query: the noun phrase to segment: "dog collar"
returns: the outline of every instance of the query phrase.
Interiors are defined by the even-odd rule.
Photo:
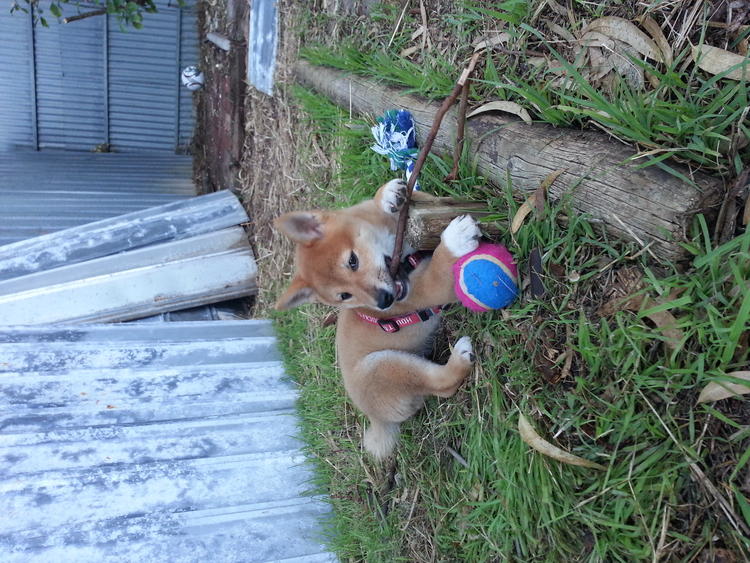
[[[423,309],[399,316],[387,318],[377,318],[358,311],[356,311],[357,316],[364,321],[370,324],[377,325],[385,332],[390,333],[398,332],[402,328],[422,322],[426,321],[443,310],[443,307],[432,307],[434,308]]]
[[[424,322],[441,311],[444,307],[435,307],[433,308],[423,309],[399,316],[388,318],[377,318],[362,312],[356,312],[357,316],[364,321],[370,324],[378,325],[384,331],[388,333],[393,333],[398,332],[401,328],[422,322]],[[395,282],[401,287],[402,299],[408,294],[408,277],[417,267],[430,252],[416,252],[403,258],[399,267]]]

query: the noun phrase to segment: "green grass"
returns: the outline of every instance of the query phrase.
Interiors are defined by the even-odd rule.
[[[750,454],[750,406],[738,398],[696,407],[695,399],[703,386],[749,364],[750,294],[743,290],[750,275],[750,233],[714,248],[706,221],[698,216],[689,249],[695,257],[688,272],[654,267],[631,257],[638,249],[608,239],[562,203],[501,241],[514,253],[523,272],[532,248],[543,249],[547,295],[537,301],[526,295],[506,311],[481,314],[455,309],[446,315],[447,336],[438,340],[438,356],[460,335],[471,335],[479,359],[475,372],[453,398],[428,400],[425,408],[405,425],[396,456],[394,485],[389,487],[388,469],[363,456],[360,443],[363,420],[346,399],[335,364],[334,329],[320,326],[326,310],[314,307],[275,315],[288,372],[301,384],[300,406],[305,436],[318,471],[317,491],[329,494],[334,511],[329,544],[344,561],[431,561],[430,553],[445,561],[652,561],[655,557],[689,561],[716,548],[729,549],[740,560],[750,555],[750,541],[729,524],[706,487],[691,476],[689,463],[695,463],[731,504],[736,515],[750,527],[749,493],[746,487]],[[320,205],[348,205],[368,196],[390,176],[386,159],[370,150],[369,122],[348,115],[311,93],[297,88],[295,100],[307,110],[322,144],[338,165]],[[507,220],[518,209],[511,187],[488,188],[464,158],[459,183],[447,186],[441,181],[450,164],[431,156],[420,180],[427,191],[486,200],[498,220]],[[644,292],[664,303],[640,312],[621,311],[604,318],[596,313],[621,273],[630,266],[643,273]],[[524,413],[543,437],[561,447],[607,467],[601,472],[562,464],[530,450],[517,432],[518,412]],[[647,313],[667,309],[675,315],[683,335],[675,351],[665,345],[665,335],[647,319]],[[573,354],[569,374],[560,381],[566,354]]]
[[[669,164],[676,158],[693,166],[730,176],[738,174],[750,157],[747,149],[741,149],[739,139],[750,138],[750,127],[745,109],[748,105],[747,81],[738,82],[703,73],[691,63],[689,43],[674,54],[674,62],[668,66],[633,60],[659,85],[635,91],[623,81],[614,81],[610,91],[592,83],[573,63],[573,55],[557,46],[552,33],[544,31],[544,20],[535,20],[532,26],[525,22],[540,3],[522,0],[496,3],[456,2],[455,12],[442,17],[443,33],[456,35],[457,50],[424,57],[418,63],[398,55],[404,47],[412,45],[409,35],[419,22],[419,15],[406,15],[406,21],[389,45],[383,37],[367,33],[353,34],[335,45],[324,44],[310,45],[302,50],[302,56],[315,64],[331,66],[392,84],[431,99],[441,99],[447,96],[471,52],[471,42],[489,29],[510,34],[509,53],[495,51],[486,55],[472,87],[472,101],[511,100],[525,107],[534,120],[567,127],[597,127],[638,148],[642,155],[639,161],[645,166],[656,165],[673,174],[680,174]],[[580,3],[576,8],[592,19],[603,15],[604,3]],[[702,15],[691,38],[697,45],[706,41],[707,14]],[[528,50],[546,53],[548,61],[537,68],[520,55]],[[380,17],[393,23],[399,15],[384,7]],[[560,73],[551,67],[563,69],[568,81],[559,83]],[[620,2],[612,5],[621,10]]]

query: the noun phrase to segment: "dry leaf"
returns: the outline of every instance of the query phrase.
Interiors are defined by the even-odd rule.
[[[643,69],[635,64],[630,58],[636,58],[636,51],[630,46],[624,43],[619,43],[616,47],[615,51],[609,55],[608,60],[618,74],[624,78],[631,88],[638,90],[643,89],[645,83]]]
[[[726,375],[747,381],[747,384],[743,384],[726,381],[712,381],[707,384],[701,392],[696,403],[712,402],[744,394],[750,393],[750,371],[735,371]]]
[[[747,226],[750,222],[750,195],[746,200],[745,204],[742,222],[743,220],[743,225]]]
[[[651,36],[661,52],[663,56],[663,61],[668,67],[673,63],[673,53],[672,48],[661,29],[655,20],[648,16],[644,16],[640,21],[641,25],[646,29]]]
[[[417,29],[417,30],[413,32],[410,38],[412,41],[416,39],[425,33],[426,29],[424,25],[420,25]]]
[[[535,196],[530,196],[519,208],[512,219],[510,228],[511,234],[517,233],[528,215],[529,215],[534,208]]]
[[[596,47],[602,48],[608,51],[614,51],[615,47],[615,41],[611,38],[601,33],[593,31],[589,31],[582,35],[579,41],[580,45],[587,48]]]
[[[606,16],[593,21],[582,30],[582,36],[585,36],[587,32],[592,31],[598,32],[610,38],[619,40],[631,46],[644,56],[661,62],[663,58],[661,51],[657,46],[656,43],[630,21],[623,18],[612,16]]]
[[[715,47],[708,45],[695,45],[692,51],[692,58],[701,69],[714,75],[722,73],[734,67],[736,67],[725,75],[725,78],[736,80],[750,79],[750,68],[747,64],[750,59],[734,53]],[[735,65],[742,65],[738,67]]]
[[[489,111],[501,111],[513,114],[521,118],[526,124],[531,124],[532,120],[528,112],[523,107],[516,103],[508,101],[495,101],[484,104],[468,113],[466,117],[469,118],[478,114]]]
[[[547,175],[533,195],[528,198],[519,208],[512,219],[510,228],[511,234],[517,233],[528,215],[536,208],[539,213],[543,212],[546,193],[551,184],[567,169],[559,169]]]
[[[413,54],[419,50],[419,46],[412,46],[401,51],[399,55],[400,57],[405,58],[406,58]]]
[[[541,213],[543,210],[547,192],[549,188],[561,174],[567,171],[567,167],[566,169],[558,169],[548,174],[536,190],[534,195],[537,211]]]
[[[681,329],[677,328],[677,320],[670,311],[664,310],[644,315],[653,322],[665,338],[665,346],[672,351],[677,350],[684,337],[684,334]],[[652,303],[658,305],[670,301],[670,299],[663,300],[655,299]],[[652,306],[648,299],[644,299],[644,307]]]
[[[519,414],[519,419],[518,426],[520,435],[523,441],[532,448],[541,453],[558,461],[568,464],[603,470],[607,469],[603,466],[572,454],[553,445],[540,437],[533,428],[523,414]]]
[[[569,30],[553,22],[548,20],[544,20],[544,22],[549,28],[552,31],[567,41],[572,43],[576,42],[576,38]]]
[[[608,57],[605,57],[600,47],[588,47],[588,54],[591,62],[590,66],[592,73],[591,79],[595,81],[599,80],[613,69],[613,67]]]
[[[476,52],[481,50],[490,48],[500,44],[508,42],[510,40],[510,36],[507,32],[502,32],[489,38],[485,39],[479,41],[474,44],[474,51]]]

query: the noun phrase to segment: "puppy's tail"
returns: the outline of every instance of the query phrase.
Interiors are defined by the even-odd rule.
[[[391,454],[398,440],[399,430],[400,425],[398,423],[386,422],[371,418],[369,427],[365,430],[363,442],[366,450],[378,460],[382,459]]]

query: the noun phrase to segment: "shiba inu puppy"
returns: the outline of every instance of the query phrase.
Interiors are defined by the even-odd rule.
[[[432,254],[421,259],[415,255],[407,256],[394,279],[389,273],[390,255],[393,250],[398,214],[406,199],[406,184],[398,178],[383,185],[372,199],[342,210],[291,212],[276,219],[275,227],[296,242],[296,272],[289,286],[276,302],[277,309],[286,309],[310,302],[320,302],[339,308],[336,339],[338,358],[346,391],[353,402],[368,418],[370,423],[364,434],[364,448],[378,459],[388,456],[397,442],[400,424],[420,409],[426,396],[451,397],[471,371],[474,358],[470,338],[462,337],[454,345],[448,362],[441,366],[423,357],[430,350],[433,334],[438,326],[440,306],[456,301],[452,268],[457,259],[477,248],[480,231],[470,216],[456,217],[442,233],[440,243]],[[413,199],[431,197],[419,192],[414,192]],[[404,247],[404,256],[412,251]]]

